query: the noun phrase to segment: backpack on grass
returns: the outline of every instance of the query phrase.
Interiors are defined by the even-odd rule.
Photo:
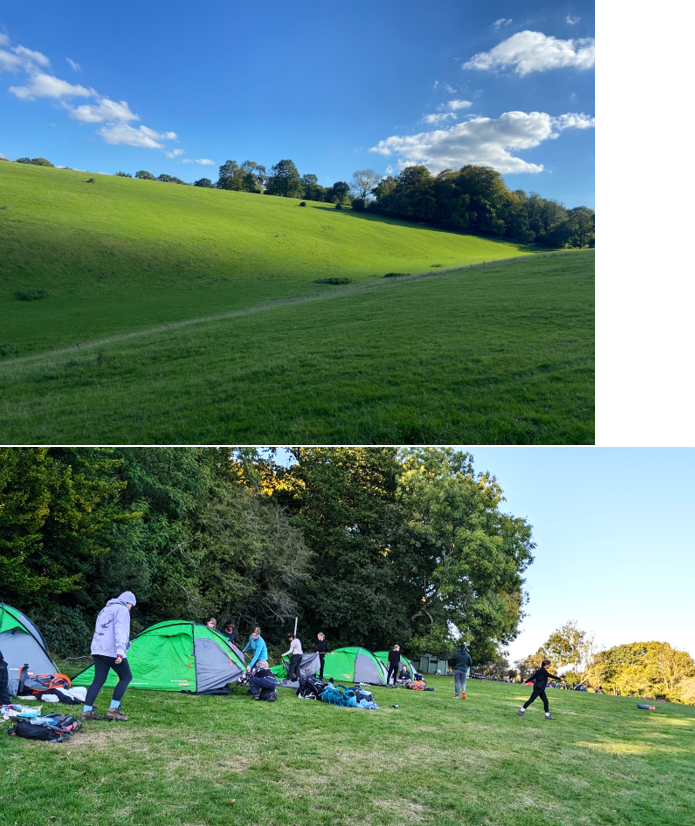
[[[299,680],[299,686],[296,692],[297,697],[301,699],[308,699],[319,700],[324,690],[328,687],[326,683],[314,677],[308,676],[302,676]]]
[[[29,671],[29,667],[26,663],[20,670],[18,688],[18,695],[23,695],[32,694],[37,697],[46,692],[56,689],[68,689],[72,686],[69,677],[60,673],[35,675]]]
[[[82,724],[73,716],[54,713],[26,720],[22,719],[9,726],[7,730],[7,735],[21,737],[27,739],[56,742],[62,742],[69,739],[70,735],[81,728]]]

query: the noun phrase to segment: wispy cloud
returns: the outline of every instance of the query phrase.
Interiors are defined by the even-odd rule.
[[[437,80],[435,80],[433,89],[434,88],[436,90],[439,84],[439,81]]]
[[[202,159],[184,159],[182,163],[197,163],[203,165],[214,165],[215,163],[213,160],[204,158]]]
[[[422,116],[421,122],[432,125],[439,125],[446,122],[451,119],[456,119],[455,113],[451,112],[444,113],[435,113]]]
[[[184,150],[179,148],[169,151],[165,151],[165,157],[172,159],[178,157],[184,154]]]
[[[493,22],[492,26],[495,30],[499,31],[500,29],[504,28],[512,23],[514,20],[502,18]]]
[[[457,100],[456,99],[449,101],[446,105],[447,109],[454,112],[463,109],[467,109],[472,106],[472,102],[465,100]]]
[[[566,22],[570,25],[576,25],[582,19],[578,16],[572,16],[568,13],[566,17]]]
[[[106,143],[128,145],[147,148],[164,148],[162,141],[176,140],[176,135],[173,131],[159,132],[143,125],[136,128],[129,125],[130,121],[140,121],[139,116],[131,111],[127,101],[114,101],[83,85],[70,83],[50,73],[50,60],[46,55],[20,45],[12,46],[8,36],[0,33],[0,55],[0,71],[9,71],[15,74],[21,73],[25,75],[24,83],[10,86],[8,91],[21,100],[34,101],[39,98],[50,99],[59,103],[61,107],[68,111],[70,117],[82,123],[104,124],[98,133]],[[75,98],[94,98],[95,102],[76,106],[70,101]],[[74,71],[81,71],[80,65],[71,59],[65,58]],[[174,150],[177,155],[182,154],[184,150]]]
[[[450,84],[446,83],[444,86],[444,90],[448,93],[450,94],[454,94],[458,91],[454,88]]]
[[[447,168],[459,168],[467,164],[491,166],[504,174],[525,172],[536,173],[543,171],[543,165],[525,161],[516,154],[521,150],[534,148],[547,140],[557,138],[562,131],[573,128],[585,129],[594,127],[594,118],[583,114],[569,113],[556,117],[540,112],[508,112],[495,119],[479,117],[443,129],[406,136],[395,135],[381,141],[369,151],[388,156],[396,156],[399,170],[414,164],[424,164],[435,174]]]
[[[593,67],[595,63],[595,42],[593,38],[563,40],[534,31],[522,31],[503,41],[488,52],[483,52],[475,55],[467,62],[461,68],[488,71],[494,71],[498,69],[513,68],[518,75],[522,76],[535,72],[567,67],[586,69]]]

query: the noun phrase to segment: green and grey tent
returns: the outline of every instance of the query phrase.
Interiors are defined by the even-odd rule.
[[[388,659],[389,651],[382,651],[380,652],[374,652],[374,655],[388,672]],[[401,654],[400,659],[401,664],[405,664],[410,674],[410,679],[415,679],[415,669],[411,661]]]
[[[338,649],[326,655],[324,667],[324,680],[332,679],[337,682],[346,681],[382,685],[386,685],[386,671],[380,661],[368,650],[358,647],[347,647]]]
[[[199,693],[214,691],[234,682],[243,674],[245,667],[227,638],[220,633],[203,625],[189,621],[172,620],[156,624],[147,629],[133,639],[127,656],[133,676],[131,688]],[[73,679],[73,685],[90,686],[94,675],[94,667],[90,666]],[[105,686],[115,686],[117,679],[114,672],[110,671]]]
[[[12,698],[17,694],[20,669],[27,663],[29,675],[54,674],[58,671],[49,654],[45,640],[39,630],[26,616],[16,609],[0,602],[0,650],[8,665],[9,693]]]
[[[300,676],[305,677],[313,677],[319,672],[320,666],[320,661],[318,653],[309,652],[302,654],[302,658],[299,668]],[[270,669],[276,676],[278,680],[286,681],[288,675],[288,671],[290,659],[289,657],[284,657],[281,665],[276,666]],[[289,686],[296,687],[298,682],[288,683]]]

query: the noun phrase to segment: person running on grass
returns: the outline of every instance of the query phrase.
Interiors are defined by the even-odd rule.
[[[465,643],[461,643],[457,652],[452,656],[451,661],[455,686],[455,699],[459,699],[459,690],[461,699],[466,700],[466,683],[468,671],[472,664],[472,659],[466,648]]]
[[[319,632],[314,646],[315,650],[319,655],[320,664],[319,679],[323,682],[325,661],[326,654],[328,650],[324,632]]]
[[[546,721],[556,719],[550,715],[548,699],[545,691],[549,678],[559,682],[560,678],[547,672],[546,666],[552,665],[549,659],[543,659],[541,668],[536,671],[532,676],[524,681],[527,683],[533,681],[534,686],[531,696],[518,711],[518,716],[524,716],[526,710],[539,696],[542,701],[544,708]]]
[[[398,672],[400,664],[400,646],[396,644],[388,654],[388,661],[387,684],[388,686],[393,673],[393,684],[396,684]]]
[[[105,715],[108,720],[124,721],[128,719],[120,709],[121,701],[132,678],[132,674],[126,655],[129,646],[130,622],[130,611],[137,602],[133,592],[127,591],[120,594],[118,598],[109,600],[98,616],[91,646],[91,653],[94,660],[94,680],[88,689],[81,720],[102,720],[94,707],[96,699],[108,676],[110,668],[114,670],[119,680],[114,690],[110,706]]]

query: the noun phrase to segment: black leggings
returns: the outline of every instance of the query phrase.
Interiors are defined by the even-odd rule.
[[[540,689],[534,688],[531,696],[528,701],[524,704],[523,708],[528,708],[529,705],[534,702],[536,698],[540,697],[543,703],[545,713],[549,713],[549,706],[547,697],[544,689]]]
[[[131,670],[127,659],[123,659],[120,664],[115,664],[115,658],[102,655],[93,655],[94,663],[94,679],[87,692],[85,704],[94,706],[96,699],[108,676],[109,669],[113,669],[119,678],[119,680],[114,690],[112,699],[116,701],[121,701],[132,678]]]
[[[391,675],[393,674],[393,682],[395,686],[397,678],[398,670],[398,666],[394,666],[390,662],[388,666],[387,679],[387,686],[391,679]]]
[[[325,656],[326,656],[325,652],[318,652],[319,654],[320,664],[319,679],[323,681],[324,676]]]

